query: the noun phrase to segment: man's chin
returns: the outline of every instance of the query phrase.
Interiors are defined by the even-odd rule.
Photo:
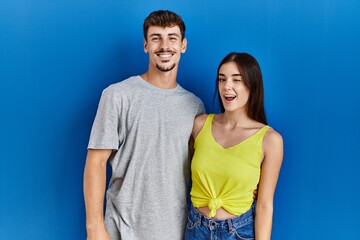
[[[163,72],[167,72],[173,70],[176,66],[175,62],[173,65],[169,66],[163,66],[156,64],[157,69]]]

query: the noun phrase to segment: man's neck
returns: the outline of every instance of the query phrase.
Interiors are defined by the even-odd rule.
[[[177,69],[173,69],[173,70],[167,72],[163,72],[158,70],[153,70],[149,69],[148,71],[141,75],[140,75],[144,80],[157,87],[165,89],[171,89],[176,87],[177,86],[176,77],[177,73]]]

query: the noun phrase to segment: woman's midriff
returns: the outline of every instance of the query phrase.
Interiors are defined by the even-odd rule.
[[[216,214],[213,218],[215,219],[224,220],[233,218],[238,216],[232,214],[228,212],[224,209],[223,208],[219,208],[216,212]],[[203,214],[205,216],[209,218],[210,210],[207,206],[203,207],[200,207],[196,209]]]

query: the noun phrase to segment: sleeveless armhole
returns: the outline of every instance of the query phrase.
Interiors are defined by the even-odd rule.
[[[208,116],[207,116],[205,121],[194,141],[194,147],[196,148],[198,138],[202,135],[203,135],[206,130],[205,129],[209,127],[209,124],[212,124],[212,120],[213,120],[215,114],[208,114]]]
[[[261,165],[263,161],[265,156],[264,153],[263,144],[265,136],[267,133],[269,129],[270,129],[272,128],[268,125],[263,126],[265,127],[261,127],[263,128],[258,131],[261,133],[260,136],[260,142],[261,140],[260,144],[262,156],[261,161]]]

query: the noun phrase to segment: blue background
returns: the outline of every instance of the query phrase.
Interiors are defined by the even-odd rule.
[[[273,232],[273,239],[360,239],[360,193],[358,185],[360,135],[360,0],[306,0],[198,1],[82,0],[31,0],[0,0],[0,112],[0,239],[86,239],[82,182],[87,143],[101,91],[110,84],[146,71],[148,59],[143,50],[142,22],[151,11],[158,9],[169,9],[181,14],[187,26],[188,48],[181,61],[178,79],[181,85],[199,96],[203,101],[208,112],[220,111],[212,102],[216,69],[219,62],[230,51],[249,52],[259,60],[264,76],[266,109],[269,123],[284,136],[285,156],[276,193]]]

